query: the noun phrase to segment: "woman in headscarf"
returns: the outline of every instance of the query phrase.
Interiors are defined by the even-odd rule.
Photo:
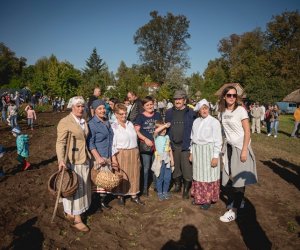
[[[77,96],[70,99],[68,107],[72,109],[70,114],[62,119],[60,121],[57,128],[57,133],[56,150],[58,161],[58,167],[60,171],[64,168],[69,168],[75,171],[78,176],[79,188],[73,196],[68,198],[63,198],[63,205],[66,218],[71,222],[73,227],[80,231],[86,232],[90,230],[83,222],[81,216],[89,208],[91,201],[90,166],[90,155],[88,152],[86,144],[86,138],[88,134],[88,127],[85,121],[82,117],[84,112],[84,107],[85,101],[81,96]],[[68,136],[71,138],[68,152],[66,152]],[[65,163],[64,158],[65,154],[67,154],[67,160]]]
[[[110,124],[107,118],[106,119],[106,114],[105,101],[98,99],[93,101],[92,105],[95,115],[89,120],[88,124],[90,131],[89,135],[87,139],[88,148],[93,156],[93,164],[92,162],[93,167],[102,167],[106,165],[111,162],[112,152],[113,134],[114,134]],[[104,189],[97,186],[93,186],[92,191],[100,194],[100,207],[106,209],[111,209],[111,206],[109,206],[107,196],[108,192]]]
[[[204,99],[198,102],[194,110],[199,112],[199,116],[193,123],[191,135],[191,146],[190,161],[192,162],[193,170],[193,178],[191,194],[194,198],[193,203],[201,208],[206,210],[210,208],[212,202],[216,202],[219,200],[220,186],[220,164],[219,157],[222,145],[222,138],[220,122],[209,114],[210,110],[208,100]]]
[[[117,188],[113,190],[114,195],[119,196],[119,205],[124,206],[125,204],[125,199],[126,195],[131,196],[131,201],[139,205],[145,205],[140,199],[138,195],[140,191],[140,159],[137,141],[137,134],[133,125],[132,122],[126,120],[127,112],[127,108],[123,103],[119,103],[114,106],[114,112],[116,116],[116,122],[112,124],[113,132],[114,130],[113,146],[115,154],[113,156],[118,164],[121,170],[120,172],[123,174],[123,178],[121,182]]]

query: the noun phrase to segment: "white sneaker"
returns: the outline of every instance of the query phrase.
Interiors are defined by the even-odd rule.
[[[274,135],[274,138],[277,138],[277,135]]]
[[[267,136],[271,136],[270,132]]]
[[[231,209],[227,211],[227,213],[226,211],[224,215],[219,218],[221,220],[219,221],[226,222],[230,222],[235,220],[236,218],[236,213],[232,210]]]

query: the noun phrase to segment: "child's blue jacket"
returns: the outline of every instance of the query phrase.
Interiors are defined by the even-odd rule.
[[[20,134],[22,135],[18,135],[16,140],[17,150],[18,155],[20,155],[25,158],[29,157],[29,136],[26,134]]]

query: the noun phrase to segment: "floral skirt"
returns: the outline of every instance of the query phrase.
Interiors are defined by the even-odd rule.
[[[194,198],[195,205],[196,204],[203,204],[207,203],[216,202],[219,200],[220,188],[220,180],[216,180],[218,181],[210,182],[205,182],[193,181],[192,185],[191,194]]]

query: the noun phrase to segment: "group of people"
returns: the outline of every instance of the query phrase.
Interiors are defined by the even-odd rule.
[[[245,186],[256,183],[257,179],[255,158],[251,147],[249,117],[246,110],[238,104],[237,90],[233,87],[226,87],[219,100],[219,120],[210,115],[210,103],[204,99],[197,103],[195,111],[186,105],[187,96],[184,90],[177,90],[173,96],[174,106],[166,111],[164,121],[159,112],[154,112],[154,99],[150,96],[141,99],[132,91],[128,92],[127,98],[130,102],[130,108],[123,103],[112,100],[111,108],[116,119],[110,120],[107,111],[106,102],[100,99],[101,92],[99,88],[94,89],[94,97],[89,98],[89,116],[88,121],[84,120],[85,100],[79,96],[71,98],[67,107],[71,108],[71,113],[60,121],[57,128],[57,136],[56,151],[60,169],[65,168],[72,168],[79,176],[79,188],[73,197],[63,199],[64,210],[66,218],[72,222],[73,227],[81,231],[89,231],[89,227],[82,222],[81,214],[88,210],[91,204],[92,194],[100,194],[101,202],[99,206],[104,209],[111,208],[108,203],[107,195],[111,194],[118,199],[118,204],[124,207],[127,195],[137,205],[145,205],[140,196],[149,196],[149,187],[151,180],[157,193],[158,200],[163,201],[171,198],[170,190],[173,182],[173,192],[182,192],[183,199],[189,199],[190,195],[193,197],[192,204],[197,205],[202,209],[207,210],[214,203],[218,201],[220,193],[220,175],[221,155],[224,166],[222,173],[222,185],[226,186],[228,200],[232,204],[220,219],[223,223],[235,220],[244,198]],[[90,180],[90,168],[97,168],[112,166],[124,176],[118,187],[109,192],[98,186],[93,186]],[[70,147],[66,147],[67,138],[71,133]],[[64,154],[68,155],[68,161],[64,162]]]
[[[265,105],[261,105],[257,102],[249,106],[249,114],[251,117],[252,126],[251,127],[252,133],[256,133],[260,134],[261,132],[261,127],[267,126],[266,127],[268,137],[269,136],[274,135],[274,138],[277,138],[278,135],[279,121],[280,110],[278,105],[277,104],[273,105],[269,104],[266,109]]]
[[[17,91],[15,97],[7,94],[2,96],[1,99],[1,119],[4,124],[8,124],[12,129],[15,128],[19,128],[18,123],[18,113],[21,107],[22,102],[23,102],[18,92]],[[27,116],[27,123],[29,128],[33,129],[34,120],[38,119],[37,118],[36,113],[34,109],[34,104],[30,103],[25,107],[24,111],[26,112]]]

